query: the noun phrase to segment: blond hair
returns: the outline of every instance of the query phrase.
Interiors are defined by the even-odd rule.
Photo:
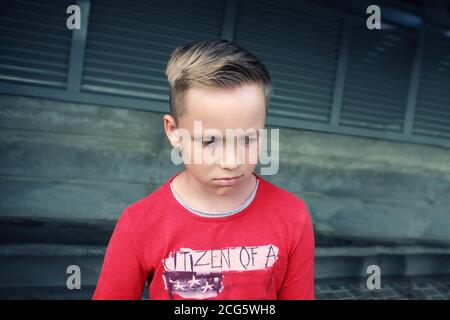
[[[221,39],[215,39],[196,42],[191,41],[177,47],[171,54],[168,63],[166,71],[167,78],[170,85],[170,110],[176,121],[183,111],[181,106],[184,94],[190,88],[214,87],[225,88],[230,88],[239,86],[244,84],[257,83],[262,85],[266,96],[266,113],[268,109],[268,101],[272,91],[270,75],[263,63],[256,57],[246,50],[229,41]]]

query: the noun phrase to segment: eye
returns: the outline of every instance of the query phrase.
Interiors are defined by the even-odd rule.
[[[216,138],[215,137],[212,137],[208,138],[202,141],[203,145],[205,145],[206,146],[211,144],[215,142]]]

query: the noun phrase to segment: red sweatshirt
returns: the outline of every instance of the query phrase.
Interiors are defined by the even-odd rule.
[[[314,238],[313,229],[307,206],[300,198],[272,184],[255,174],[260,181],[254,200],[241,211],[225,217],[203,217],[188,210],[174,198],[169,185],[176,175],[171,178],[151,194],[127,207],[117,222],[106,252],[102,269],[93,299],[140,299],[146,282],[149,281],[149,295],[151,299],[314,299]]]

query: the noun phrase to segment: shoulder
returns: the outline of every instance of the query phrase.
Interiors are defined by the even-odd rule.
[[[314,248],[314,233],[313,222],[306,201],[299,196],[269,182],[264,180],[265,191],[264,194],[264,206],[267,210],[268,216],[274,227],[277,228],[278,233],[285,235],[285,238],[289,246],[287,250],[292,253],[303,238],[302,243],[309,244],[307,245]]]
[[[159,215],[165,211],[164,208],[167,204],[168,192],[168,186],[166,181],[165,183],[156,188],[155,190],[146,196],[128,205],[123,211],[118,220],[127,223],[133,230],[133,228],[146,223],[159,221],[157,220],[161,218]]]
[[[305,201],[299,196],[289,191],[266,180],[260,177],[259,178],[261,183],[264,189],[263,191],[266,198],[270,198],[271,202],[272,202],[280,206],[288,206],[288,207],[292,206],[297,209],[298,208],[306,208],[307,206]]]
[[[271,213],[278,213],[280,219],[281,218],[286,219],[294,223],[304,225],[310,218],[309,210],[306,201],[299,196],[286,190],[285,189],[259,177],[263,187],[263,196],[266,208],[270,209]]]

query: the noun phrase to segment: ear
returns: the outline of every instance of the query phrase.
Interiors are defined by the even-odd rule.
[[[168,137],[170,144],[174,147],[180,147],[180,139],[179,135],[177,131],[177,126],[175,120],[171,115],[167,114],[163,116],[164,125],[164,129],[167,137]]]

